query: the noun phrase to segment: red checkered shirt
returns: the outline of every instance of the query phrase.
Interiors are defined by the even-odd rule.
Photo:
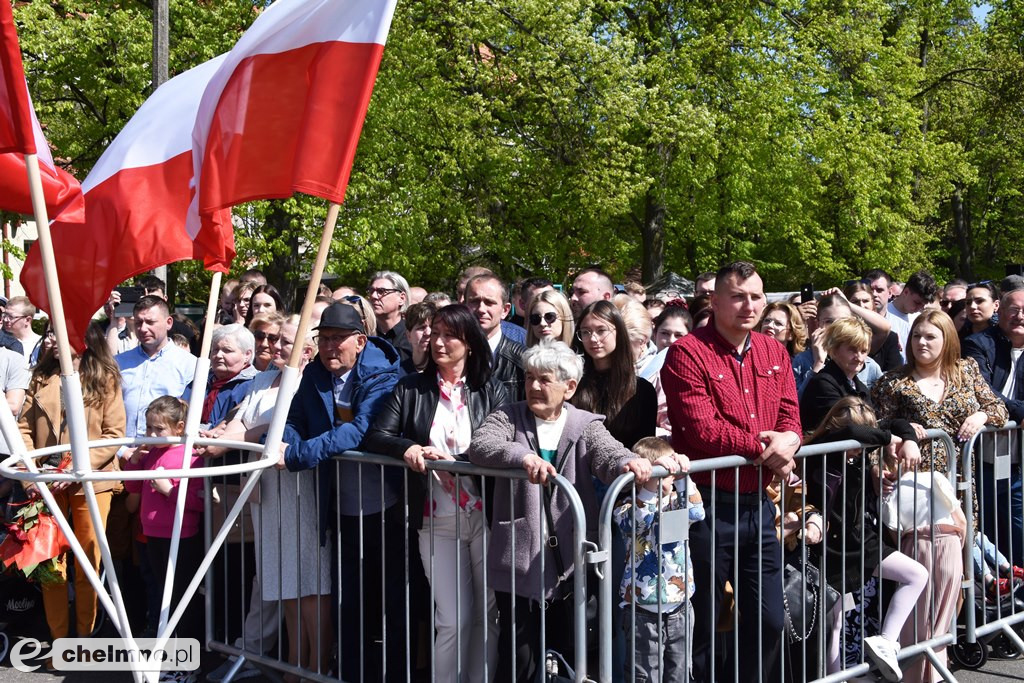
[[[672,426],[672,445],[675,450],[695,460],[737,454],[754,460],[764,448],[756,436],[763,431],[791,431],[801,436],[798,399],[790,358],[784,347],[777,340],[757,332],[751,333],[745,352],[740,359],[732,345],[719,335],[712,320],[706,327],[700,328],[671,346],[662,370],[661,379],[667,402],[668,415]],[[766,469],[760,486],[756,466],[739,467],[739,485],[737,489],[733,469],[719,470],[714,483],[718,489],[740,493],[754,493],[770,483],[771,473]],[[697,484],[712,485],[711,473],[694,473],[693,478]]]

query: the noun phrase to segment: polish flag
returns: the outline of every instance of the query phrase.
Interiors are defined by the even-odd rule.
[[[35,114],[25,79],[18,40],[10,2],[0,2],[0,208],[23,214],[33,214],[24,154],[38,154],[45,203],[50,216],[64,211],[68,220],[81,222],[84,218],[84,206],[81,188],[77,180],[68,173],[55,167],[49,148]]]
[[[189,234],[196,234],[201,221],[204,231],[215,212],[250,200],[288,197],[298,191],[339,203],[343,200],[360,134],[395,7],[395,0],[279,0],[262,13],[230,52],[204,93],[193,133],[195,174],[199,190],[195,208],[190,214]]]
[[[193,169],[191,135],[202,92],[223,61],[223,55],[175,77],[160,87],[142,106],[111,143],[83,183],[86,206],[85,224],[73,224],[60,214],[51,226],[57,267],[71,341],[77,350],[83,348],[85,330],[93,314],[105,303],[112,289],[128,278],[161,265],[185,259],[204,258],[208,267],[226,271],[235,253],[231,230],[223,231],[228,240],[219,244],[207,239],[208,250],[198,247],[185,231],[185,220],[194,191],[190,184]],[[39,249],[31,249],[20,278],[30,298],[44,310],[49,310]],[[210,218],[214,229],[221,224],[230,225],[230,211],[223,211]]]

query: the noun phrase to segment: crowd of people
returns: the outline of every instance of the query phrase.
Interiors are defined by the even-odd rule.
[[[453,294],[425,291],[391,270],[374,273],[364,289],[320,287],[309,336],[298,339],[299,319],[258,270],[224,285],[204,396],[191,396],[199,331],[187,317],[172,314],[161,280],[144,276],[139,299],[125,303],[116,291],[74,358],[82,378],[90,438],[182,435],[188,402],[201,401],[202,437],[260,442],[280,397],[281,370],[300,344],[302,377],[292,401],[277,467],[264,472],[238,535],[253,541],[248,575],[234,584],[245,620],[234,646],[261,655],[273,648],[282,621],[289,664],[353,680],[405,680],[406,672],[449,680],[533,681],[545,660],[541,644],[573,661],[573,516],[565,493],[546,485],[556,473],[572,484],[586,512],[588,539],[596,539],[598,512],[613,480],[631,472],[637,488],[615,506],[617,546],[612,565],[622,629],[616,640],[617,674],[628,680],[724,679],[752,680],[779,663],[787,617],[783,580],[795,537],[833,589],[855,594],[874,578],[896,582],[878,631],[863,640],[863,655],[887,680],[938,680],[924,657],[900,665],[899,649],[947,630],[960,598],[965,524],[955,491],[944,508],[911,492],[904,497],[930,507],[925,518],[886,510],[908,473],[938,490],[959,456],[925,437],[926,429],[944,430],[960,445],[984,429],[1024,417],[1024,277],[975,284],[956,279],[941,289],[924,270],[900,284],[881,269],[815,296],[769,299],[754,264],[737,262],[698,277],[693,295],[650,295],[636,282],[620,289],[596,266],[576,273],[565,291],[540,276],[510,284],[482,266],[464,271]],[[79,486],[52,486],[94,566],[99,564],[97,533],[106,533],[114,554],[139,568],[136,599],[143,631],[155,629],[180,481],[156,476],[150,481],[96,486],[104,530],[94,530]],[[6,301],[0,347],[6,398],[29,449],[68,443],[53,335],[32,332],[33,305],[22,297]],[[1011,594],[1024,580],[1024,528],[1019,454],[1007,479],[994,477],[993,463],[979,462],[975,572],[992,598]],[[94,470],[171,469],[247,457],[215,443],[186,454],[182,446],[93,449]],[[75,573],[74,630],[64,584],[43,589],[52,638],[92,633],[97,600],[79,568]],[[202,558],[203,486],[191,485],[182,522],[177,576],[188,578]],[[528,479],[502,482],[433,470],[428,463],[447,460],[526,471]],[[843,599],[829,603],[824,670],[844,669]],[[742,643],[760,647],[759,659],[714,646],[716,629],[729,621]],[[795,457],[801,446],[853,438],[864,447],[830,456]],[[745,456],[750,465],[684,476],[693,461],[731,455]],[[390,456],[407,468],[368,467],[338,454],[355,450]],[[683,511],[690,541],[665,540],[662,516]],[[178,626],[178,636],[202,637],[203,625],[195,598]],[[221,512],[242,484],[237,478],[216,482]],[[804,490],[796,512],[775,493]],[[231,659],[206,677],[218,683],[232,666]],[[37,496],[37,491],[6,486],[8,496]],[[388,628],[397,615],[409,615],[410,628]],[[167,679],[192,680],[189,672],[168,672]],[[235,679],[257,672],[246,662]],[[173,584],[177,599],[188,580]],[[670,476],[651,478],[655,465]]]

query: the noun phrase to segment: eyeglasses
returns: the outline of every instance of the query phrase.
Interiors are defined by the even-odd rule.
[[[317,335],[315,338],[317,344],[325,346],[340,346],[349,338],[358,334],[358,332],[351,332],[353,333],[345,334]]]
[[[263,331],[254,331],[253,334],[254,337],[257,342],[262,342],[265,340],[272,344],[277,344],[281,337],[277,334],[269,334]]]
[[[369,297],[378,296],[379,298],[383,298],[391,294],[397,293],[402,291],[398,289],[392,288],[374,287],[376,288],[370,288],[367,293]]]
[[[0,319],[7,321],[13,322],[20,319],[24,319],[31,318],[31,316],[27,314],[25,315],[11,315],[6,312],[0,315]]]
[[[581,329],[577,331],[577,338],[581,341],[593,340],[600,341],[604,340],[613,330],[609,328],[599,328],[595,329]]]
[[[1000,314],[1006,316],[1007,318],[1024,317],[1024,308],[1014,306],[999,310]]]
[[[553,325],[555,321],[559,319],[558,313],[550,311],[542,315],[538,313],[534,313],[530,315],[530,324],[534,326],[540,325],[542,320],[549,325]]]
[[[355,295],[350,295],[346,296],[342,296],[341,300],[350,304],[358,304],[362,301],[362,297]],[[396,290],[378,290],[386,292],[390,291],[398,291]],[[387,294],[381,294],[382,297]]]
[[[783,328],[787,326],[786,322],[771,318],[765,318],[762,322],[762,327],[766,326]]]

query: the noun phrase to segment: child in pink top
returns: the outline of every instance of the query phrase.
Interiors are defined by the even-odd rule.
[[[158,478],[149,481],[137,480],[125,482],[130,496],[126,504],[131,511],[140,505],[140,516],[143,532],[147,539],[146,552],[158,589],[162,593],[168,570],[171,540],[180,479]],[[191,479],[187,488],[170,610],[174,611],[185,589],[197,571],[205,552],[203,537],[199,532],[203,508],[203,484],[201,479]],[[181,436],[184,432],[187,403],[175,397],[163,396],[152,401],[146,412],[146,437]],[[127,470],[148,470],[152,471],[182,469],[184,465],[184,445],[166,446],[139,446],[123,468]],[[176,630],[176,636],[203,639],[200,601],[194,595]],[[191,468],[202,467],[201,459],[192,455]]]

